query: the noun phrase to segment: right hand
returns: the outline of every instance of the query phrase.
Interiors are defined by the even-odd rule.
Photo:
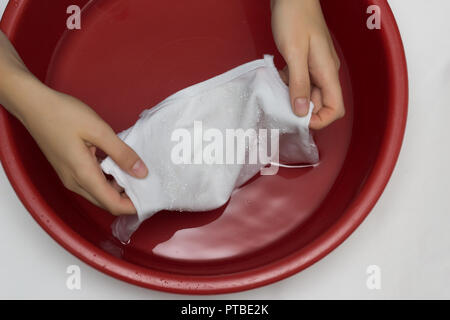
[[[344,116],[345,110],[342,91],[339,78],[340,61],[337,54],[330,34],[324,18],[319,0],[272,0],[272,30],[275,42],[287,65],[280,73],[281,77],[289,86],[292,107],[295,114],[299,116],[305,116],[309,111],[310,100],[314,102],[314,106],[309,127],[318,131]]]
[[[21,117],[23,123],[38,144],[40,148],[57,173],[66,188],[82,196],[94,204],[108,211],[114,215],[129,214],[135,214],[136,210],[131,201],[115,181],[109,182],[103,173],[95,154],[97,146],[114,160],[116,164],[129,174],[138,178],[144,178],[148,173],[146,166],[135,152],[117,136],[110,126],[106,123],[87,105],[73,97],[53,90],[40,84],[38,106],[34,108]]]

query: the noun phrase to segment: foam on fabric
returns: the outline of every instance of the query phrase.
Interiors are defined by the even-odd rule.
[[[104,172],[113,176],[119,185],[122,186],[136,208],[138,215],[118,217],[112,225],[113,235],[125,243],[142,222],[160,210],[193,211],[206,211],[215,209],[225,204],[229,199],[233,190],[241,186],[269,164],[301,164],[301,167],[318,165],[319,153],[309,129],[309,123],[314,105],[310,104],[309,113],[303,117],[296,116],[292,111],[289,95],[289,89],[279,76],[271,55],[264,55],[263,59],[254,60],[208,80],[186,88],[170,96],[152,108],[142,111],[135,125],[117,135],[135,151],[149,168],[149,175],[143,179],[134,178],[118,167],[109,156],[100,164]],[[203,130],[216,129],[225,136],[228,129],[252,129],[256,132],[262,129],[279,131],[279,146],[269,148],[259,142],[246,144],[245,159],[257,148],[264,148],[258,152],[270,156],[266,162],[248,163],[189,163],[177,164],[173,162],[172,151],[177,142],[173,140],[172,134],[178,129],[182,129],[194,136],[195,122],[201,121]],[[204,158],[198,153],[204,151],[193,145],[192,159]]]

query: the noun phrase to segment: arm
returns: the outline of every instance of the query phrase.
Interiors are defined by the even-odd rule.
[[[311,99],[315,106],[310,124],[311,129],[322,129],[336,120],[343,117],[345,113],[343,98],[339,78],[340,62],[335,49],[322,12],[319,0],[271,0],[272,16],[272,30],[275,41],[280,52],[287,64],[286,68],[280,72],[281,77],[289,84],[292,107],[294,112],[300,116],[306,115],[309,108],[309,103]]]
[[[100,148],[114,160],[121,168],[137,178],[144,178],[147,174],[147,169],[136,153],[120,139],[108,125],[89,107],[77,99],[49,88],[30,73],[14,48],[5,35],[0,30],[0,103],[23,124],[33,137],[48,160],[51,164],[66,187],[84,197],[96,205],[101,207],[116,215],[137,213],[131,201],[116,183],[108,182],[101,169],[95,155],[96,147]]]

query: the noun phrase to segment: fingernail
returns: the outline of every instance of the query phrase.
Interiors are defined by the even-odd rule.
[[[308,114],[309,108],[309,102],[307,99],[303,98],[298,98],[296,99],[295,100],[294,106],[295,114],[298,116],[304,116]]]
[[[133,172],[137,177],[142,178],[146,176],[148,171],[145,165],[142,161],[143,160],[139,160],[133,165],[132,170]]]

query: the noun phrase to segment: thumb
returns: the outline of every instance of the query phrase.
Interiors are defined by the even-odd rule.
[[[308,64],[308,59],[305,53],[305,56],[299,59],[298,58],[288,63],[289,77],[289,87],[290,93],[291,103],[294,113],[298,116],[305,116],[308,114],[310,103],[310,80]]]
[[[93,141],[93,143],[105,152],[120,168],[136,178],[143,178],[147,176],[148,170],[146,166],[135,151],[117,136],[112,129],[108,130],[109,133],[99,139],[99,141]]]

